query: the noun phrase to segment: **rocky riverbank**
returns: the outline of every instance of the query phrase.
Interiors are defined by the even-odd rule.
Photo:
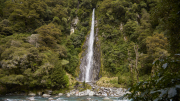
[[[92,88],[91,90],[88,89],[83,91],[75,90],[76,89],[69,91],[71,92],[66,93],[67,96],[75,95],[76,96],[107,96],[116,97],[120,97],[127,93],[131,93],[129,92],[127,92],[127,90],[123,88],[119,88],[105,87],[101,87],[93,84],[89,84],[93,87]]]
[[[68,92],[63,94],[64,93],[59,93],[58,95],[54,95],[57,97],[64,96],[70,97],[71,96],[80,96],[78,97],[85,96],[94,96],[109,97],[122,97],[124,94],[129,93],[125,88],[120,88],[106,87],[102,87],[95,85],[97,84],[89,83],[89,86],[90,84],[92,88],[90,89],[89,89],[82,91],[75,89],[73,89]],[[43,97],[49,97],[47,98],[51,97],[51,93],[49,90],[48,93],[42,94]],[[35,94],[31,93],[29,93],[29,96],[35,96]]]
[[[86,96],[93,97],[91,96],[105,97],[102,99],[107,99],[111,97],[122,97],[124,94],[129,93],[131,92],[127,92],[127,89],[123,88],[107,87],[103,87],[99,86],[95,83],[89,83],[87,84],[91,86],[91,88],[85,90],[75,89],[75,88],[71,90],[66,92],[67,93],[60,93],[56,95],[54,95],[52,94],[52,90],[45,90],[40,92],[40,91],[35,93],[31,92],[29,92],[28,96],[31,96],[28,99],[28,100],[33,101],[35,96],[41,96],[45,98],[48,98],[48,100],[53,100],[51,99],[60,97],[61,99],[61,95],[63,98],[64,96],[69,97],[74,97],[72,96],[81,97]],[[80,87],[83,85],[79,85]]]

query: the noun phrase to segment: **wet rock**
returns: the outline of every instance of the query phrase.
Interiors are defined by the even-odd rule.
[[[74,91],[70,91],[70,95],[75,95],[76,92]]]
[[[57,101],[63,101],[62,98],[58,98],[58,99],[55,100]]]
[[[90,91],[89,94],[89,96],[93,96],[95,93],[92,91]]]
[[[102,93],[102,96],[107,96],[107,93]]]
[[[48,99],[49,101],[54,100],[53,98],[50,98]]]
[[[45,93],[51,95],[52,94],[52,90],[45,90]]]
[[[34,97],[30,97],[29,99],[28,97],[28,100],[33,101],[35,101]]]
[[[88,89],[87,88],[86,93],[85,95],[89,95],[90,92],[92,92]]]
[[[92,100],[90,99],[92,98],[87,98],[88,101]]]
[[[68,97],[70,97],[70,94],[68,93],[65,95]]]
[[[79,91],[76,91],[75,96],[79,96]]]
[[[107,101],[111,100],[107,97],[106,97],[102,99],[105,100],[109,100]]]
[[[63,94],[64,93],[59,93],[58,96],[62,96]]]
[[[52,95],[46,94],[41,95],[44,97],[50,97]]]
[[[96,93],[95,96],[101,96],[101,94]]]
[[[91,75],[90,76],[91,81],[97,81],[99,79],[99,75],[101,64],[101,57],[100,46],[100,42],[98,38],[98,28],[96,28],[94,35],[94,39],[93,54],[93,62],[92,60],[93,64],[91,70],[89,71]],[[88,50],[88,44],[89,36],[91,35],[89,35],[87,36],[82,48],[83,52],[81,56],[82,57],[80,61],[81,61],[80,68],[79,81],[83,81],[86,79],[84,78],[86,74],[85,75],[86,71],[86,67],[88,62],[87,63],[87,58],[88,54],[87,56]]]
[[[114,97],[114,94],[110,94],[110,96]]]
[[[84,92],[79,92],[79,96],[85,96]]]
[[[39,96],[42,95],[42,92],[37,92],[37,93]]]
[[[30,96],[35,96],[37,94],[30,92],[32,93],[27,94]]]

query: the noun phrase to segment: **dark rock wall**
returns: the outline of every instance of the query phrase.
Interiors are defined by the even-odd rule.
[[[96,26],[95,30],[95,34],[94,32],[95,38],[94,36],[95,40],[94,38],[94,44],[93,48],[94,46],[93,53],[93,67],[91,69],[90,74],[92,74],[91,77],[90,76],[92,82],[95,81],[97,81],[99,79],[99,75],[101,64],[101,58],[100,49],[100,45],[98,37],[98,34],[97,21],[95,21],[95,28]],[[85,80],[85,76],[86,70],[87,61],[86,58],[87,60],[88,45],[89,35],[87,35],[85,42],[82,48],[83,53],[82,53],[81,57],[82,57],[80,61],[81,61],[80,68],[80,72],[78,80],[80,81],[84,81]]]
[[[94,51],[93,57],[93,61],[92,76],[92,81],[97,81],[99,79],[99,75],[101,64],[101,57],[100,46],[100,42],[98,38],[98,27],[96,27],[95,33],[94,48],[93,53]],[[94,26],[97,26],[97,22],[96,25]]]

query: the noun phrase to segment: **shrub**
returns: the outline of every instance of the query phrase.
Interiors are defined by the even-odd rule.
[[[60,24],[60,20],[59,17],[56,16],[54,17],[52,22],[55,23]]]
[[[65,71],[63,69],[61,65],[60,60],[55,66],[55,67],[51,75],[51,78],[53,86],[55,89],[66,88],[70,87],[69,86],[69,80],[68,76],[67,76]]]

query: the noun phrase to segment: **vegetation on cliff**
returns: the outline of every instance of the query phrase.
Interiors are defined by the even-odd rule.
[[[76,85],[68,82],[75,78],[68,78],[66,72],[71,74],[72,76],[77,77],[78,73],[77,69],[79,64],[79,59],[78,55],[81,51],[81,46],[83,41],[86,34],[89,29],[89,15],[92,10],[92,5],[89,1],[67,0],[27,0],[1,0],[0,7],[0,89],[0,93],[8,93],[17,91],[27,91],[35,89],[38,90],[50,88],[56,90],[68,88],[71,86]],[[75,27],[76,29],[73,35],[70,35],[70,28],[72,25],[72,20],[77,17],[79,18],[79,23]],[[86,6],[83,5],[90,5]]]
[[[118,79],[106,80],[108,84],[112,84],[116,86],[127,87],[134,86],[129,90],[133,93],[127,96],[130,98],[135,98],[142,101],[144,97],[147,100],[163,100],[172,99],[177,100],[179,96],[179,59],[178,61],[180,48],[179,47],[180,7],[180,1],[176,0],[111,0],[1,0],[0,3],[0,89],[0,93],[5,90],[5,93],[16,91],[22,91],[26,90],[48,88],[59,89],[70,88],[69,78],[66,74],[66,72],[77,78],[80,58],[79,54],[86,35],[90,28],[90,16],[93,8],[96,8],[96,18],[98,25],[98,34],[101,51],[101,70],[100,77],[118,77]],[[79,21],[76,25],[72,24],[73,19],[77,17]],[[70,29],[73,25],[75,29],[74,33],[70,35]],[[171,92],[176,92],[172,94]]]

